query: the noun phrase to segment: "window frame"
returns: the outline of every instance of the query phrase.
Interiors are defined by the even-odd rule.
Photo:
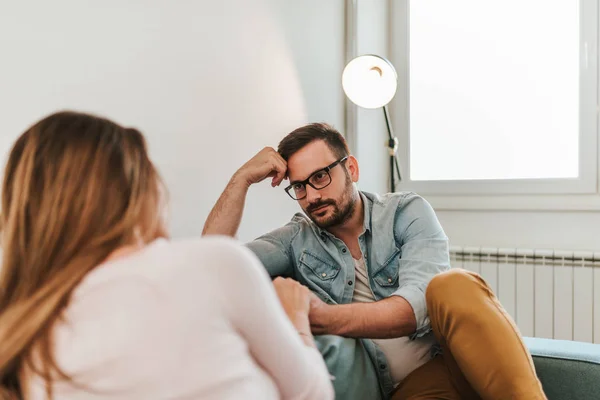
[[[410,181],[409,85],[409,0],[392,1],[390,13],[391,22],[390,27],[391,59],[397,70],[399,82],[396,96],[390,105],[399,142],[398,155],[402,170],[403,180],[396,186],[401,190],[410,190],[425,195],[438,195],[447,200],[441,202],[447,204],[457,204],[456,199],[448,200],[448,196],[499,195],[541,195],[598,194],[598,128],[599,124],[598,113],[598,40],[599,0],[580,0],[580,72],[579,81],[580,85],[579,134],[579,178],[529,179],[457,180]]]

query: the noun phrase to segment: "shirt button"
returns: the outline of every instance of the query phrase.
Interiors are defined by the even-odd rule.
[[[388,278],[388,282],[391,283],[392,283],[392,278]]]
[[[379,365],[380,369],[384,370],[385,369],[385,365],[383,364],[381,364]]]
[[[353,285],[353,283],[350,279],[350,281],[348,281],[348,285],[351,286]]]
[[[322,273],[322,277],[326,277],[328,275],[326,273]]]
[[[342,248],[342,252],[345,253],[347,252],[347,249],[346,248]]]

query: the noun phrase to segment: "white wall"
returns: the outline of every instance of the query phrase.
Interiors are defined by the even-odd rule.
[[[279,0],[270,0],[278,12],[276,21],[283,31],[294,65],[297,70],[309,122],[328,122],[343,131],[344,127],[344,112],[343,107],[345,98],[341,85],[341,73],[344,67],[344,0],[305,0],[301,1]]]
[[[553,211],[447,211],[436,211],[452,245],[467,245],[493,247],[574,250],[581,250],[600,251],[600,212]]]
[[[194,1],[140,0],[94,2],[78,0],[26,1],[0,3],[0,156],[4,158],[15,138],[29,125],[48,113],[67,108],[102,114],[123,124],[138,127],[146,134],[152,154],[171,191],[172,231],[175,237],[199,234],[207,214],[231,175],[241,164],[264,146],[275,146],[284,134],[306,121],[327,120],[341,127],[343,120],[343,96],[334,86],[343,65],[343,1],[248,1],[244,0]],[[280,188],[273,190],[267,182],[251,189],[245,218],[240,231],[240,238],[246,240],[287,221],[297,207]]]

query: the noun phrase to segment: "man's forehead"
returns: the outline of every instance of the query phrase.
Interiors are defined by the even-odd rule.
[[[288,177],[290,181],[303,180],[307,178],[313,173],[326,167],[337,160],[327,145],[321,141],[311,143],[292,155],[288,161]]]

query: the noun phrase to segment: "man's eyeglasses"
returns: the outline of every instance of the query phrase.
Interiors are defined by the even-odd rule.
[[[289,186],[285,188],[286,193],[294,200],[299,200],[303,199],[307,196],[306,185],[309,185],[316,190],[320,190],[328,186],[332,181],[330,173],[330,170],[339,164],[347,160],[348,156],[345,156],[324,168],[317,171],[310,175],[306,180],[293,182]]]

